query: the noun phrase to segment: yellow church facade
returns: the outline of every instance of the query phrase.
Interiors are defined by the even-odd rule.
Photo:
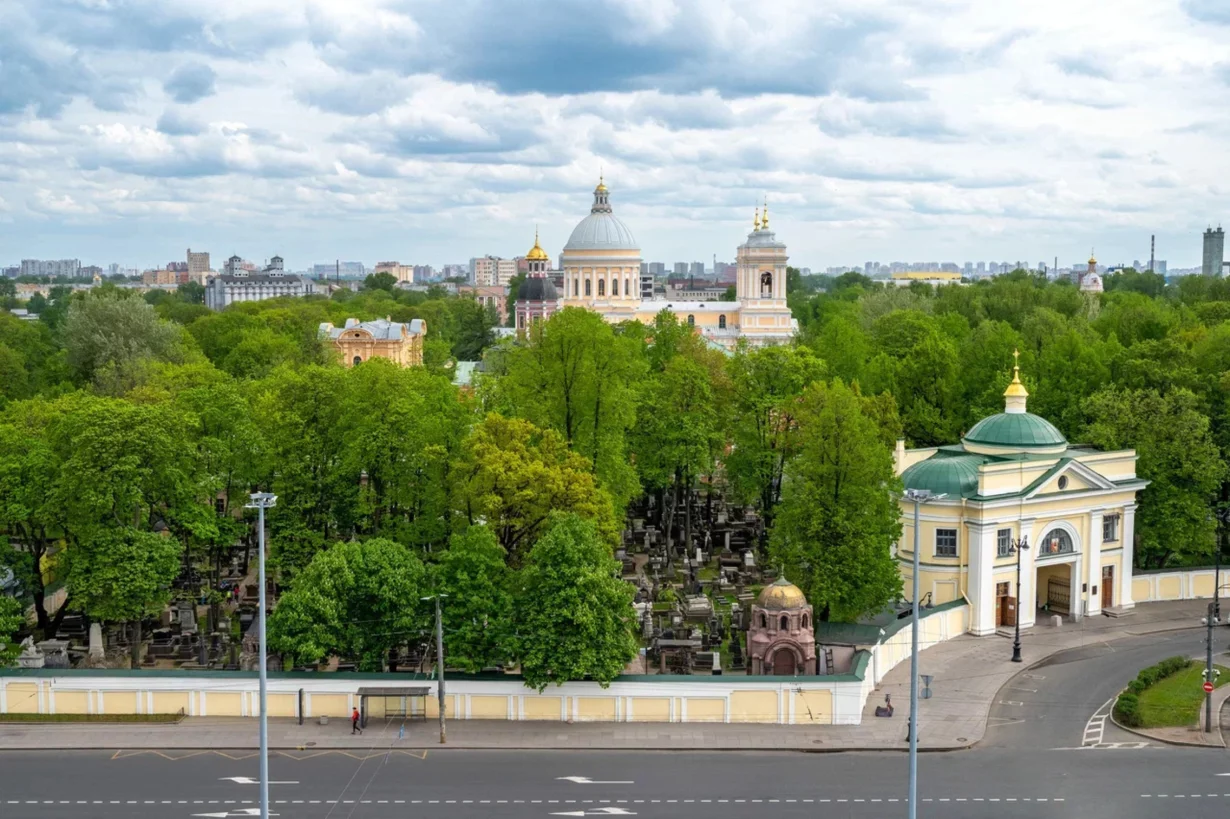
[[[601,181],[595,189],[591,213],[576,226],[562,252],[563,284],[561,306],[583,307],[599,313],[609,322],[638,321],[648,324],[664,309],[673,312],[680,322],[696,328],[698,333],[725,349],[733,349],[741,338],[753,345],[788,343],[798,330],[786,302],[786,248],[769,228],[768,207],[762,220],[757,213],[753,230],[737,251],[736,301],[692,300],[641,297],[641,251],[630,229],[613,213],[607,186]]]
[[[906,490],[922,490],[933,494],[919,509],[920,592],[922,603],[939,604],[964,597],[970,604],[970,633],[983,636],[1016,624],[1032,627],[1039,618],[1057,614],[1073,619],[1133,608],[1132,566],[1137,494],[1148,485],[1136,475],[1137,456],[1134,450],[1104,451],[1070,443],[1050,422],[1026,411],[1027,392],[1016,371],[1005,396],[1005,411],[981,420],[956,445],[908,450],[899,441],[895,465]],[[911,588],[914,540],[914,502],[901,498],[902,535],[896,551],[906,590]]]

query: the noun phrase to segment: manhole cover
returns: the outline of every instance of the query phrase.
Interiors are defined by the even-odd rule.
[[[816,739],[818,740],[813,740],[813,744],[823,744],[823,740],[822,740]]]
[[[310,741],[305,743],[306,746],[315,746],[317,743],[313,741]]]
[[[957,737],[957,741],[960,742],[966,742],[968,738],[962,737]]]

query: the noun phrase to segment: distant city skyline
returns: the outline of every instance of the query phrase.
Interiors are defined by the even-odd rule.
[[[1230,127],[1230,69],[1216,58],[1230,34],[1224,0],[1094,0],[1071,2],[902,4],[881,0],[660,0],[427,3],[413,0],[216,0],[210,3],[7,0],[0,42],[0,260],[79,258],[85,264],[145,267],[179,257],[186,247],[259,260],[282,254],[296,270],[337,258],[441,266],[484,255],[517,256],[531,248],[536,225],[546,252],[558,255],[603,171],[615,206],[649,260],[731,259],[766,196],[794,264],[818,270],[862,259],[1078,259],[1091,248],[1109,265],[1147,257],[1150,234],[1173,269],[1200,266],[1202,231],[1230,219],[1230,158],[1220,144]]]

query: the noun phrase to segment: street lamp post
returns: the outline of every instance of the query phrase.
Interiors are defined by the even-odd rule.
[[[923,502],[945,498],[944,494],[933,494],[930,490],[907,489],[903,496],[914,503],[914,520],[912,570],[912,638],[910,685],[909,752],[909,779],[908,812],[909,819],[916,819],[917,790],[918,708],[919,616],[920,583],[919,579],[920,567],[920,507]]]
[[[437,679],[438,713],[439,725],[439,744],[446,744],[445,701],[444,659],[443,650],[441,598],[449,596],[443,593],[438,593],[421,599],[425,601],[433,600],[435,605],[436,633]]]
[[[1206,668],[1204,674],[1206,683],[1216,684],[1213,662],[1213,628],[1220,622],[1215,612],[1216,602],[1210,602],[1208,609],[1208,616],[1203,620],[1207,628],[1206,647]],[[1205,693],[1205,733],[1211,733],[1212,727],[1212,699],[1213,693],[1211,689]]]
[[[1020,636],[1021,601],[1021,553],[1029,549],[1027,536],[1010,542],[1009,554],[1016,554],[1016,584],[1015,588],[1016,602],[1014,616],[1015,632],[1011,662],[1022,663]]]
[[[265,509],[275,507],[277,496],[270,493],[252,493],[246,508],[256,508],[258,512],[258,580],[259,585],[258,600],[259,667],[259,724],[260,816],[264,819],[269,818],[268,766],[267,685],[266,599],[265,517]]]
[[[1219,597],[1220,583],[1220,558],[1222,547],[1222,541],[1226,527],[1230,525],[1230,506],[1222,506],[1215,512],[1220,525],[1215,542],[1215,580],[1213,601],[1214,605],[1213,615],[1220,618],[1220,601]]]

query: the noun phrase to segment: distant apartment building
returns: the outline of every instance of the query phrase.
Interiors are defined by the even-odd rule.
[[[689,275],[697,277],[704,277],[705,273],[705,266],[703,262],[693,262],[689,265],[689,269],[688,271]]]
[[[315,279],[361,279],[366,277],[368,271],[361,262],[338,262],[331,263],[318,263],[313,265],[311,275]]]
[[[220,310],[235,302],[258,301],[286,296],[299,297],[315,294],[314,283],[299,276],[285,273],[283,257],[275,256],[263,271],[257,272],[247,269],[242,259],[236,255],[227,261],[225,272],[211,277],[206,287],[206,306],[215,310]]]
[[[400,283],[414,281],[414,267],[409,265],[403,265],[396,261],[383,261],[377,263],[373,270],[373,274],[386,273],[391,275]]]
[[[666,274],[666,267],[664,263],[658,262],[649,262],[649,273],[655,277],[664,277]]]
[[[442,267],[441,277],[445,279],[465,277],[467,272],[466,266],[459,264],[447,264]]]
[[[1223,270],[1224,262],[1224,229],[1219,225],[1216,230],[1210,229],[1206,230],[1203,236],[1202,274],[1206,276],[1220,276]]]
[[[142,284],[149,286],[162,286],[175,285],[179,283],[178,272],[170,269],[160,269],[156,270],[148,270],[142,273]]]
[[[684,277],[688,275],[688,263],[684,262],[676,262],[673,266],[673,276]]]
[[[191,280],[203,283],[206,279],[211,271],[210,262],[210,254],[207,252],[194,252],[189,248],[186,252],[187,269]]]
[[[21,271],[20,266],[12,266],[10,267],[4,267],[0,272],[0,274],[7,278],[15,278],[20,275]]]
[[[434,268],[430,265],[413,265],[413,281],[417,283],[427,282],[435,278],[436,274]]]
[[[472,277],[470,284],[479,287],[508,287],[511,281],[517,275],[517,266],[515,260],[491,256],[487,256],[471,260]]]
[[[22,259],[21,264],[21,270],[20,275],[27,276],[49,276],[70,277],[74,278],[80,276],[81,263],[78,259],[46,260]]]
[[[499,323],[505,326],[508,322],[507,303],[509,292],[509,288],[505,286],[465,285],[458,287],[458,295],[465,295],[474,299],[484,306],[492,308],[499,318]]]

